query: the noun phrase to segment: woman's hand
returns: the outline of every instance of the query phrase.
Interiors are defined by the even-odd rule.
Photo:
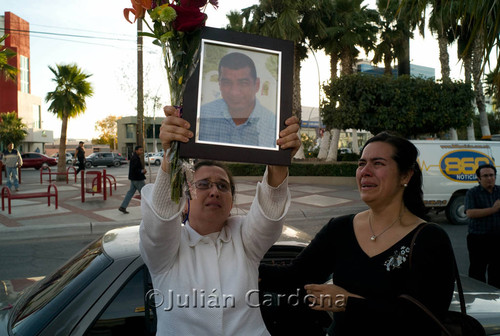
[[[338,286],[334,284],[309,284],[304,287],[306,290],[310,308],[316,310],[339,312],[345,311],[347,300],[349,296],[361,298],[361,296],[355,295]]]
[[[165,106],[164,111],[166,118],[162,122],[159,135],[163,149],[165,154],[162,163],[162,168],[164,172],[169,172],[169,159],[167,152],[170,148],[172,140],[173,141],[187,142],[193,136],[193,132],[189,131],[190,126],[189,122],[186,121],[180,117],[180,109],[176,108],[172,106]]]
[[[176,108],[172,106],[165,106],[164,111],[166,118],[162,122],[159,135],[162,145],[164,152],[170,149],[171,142],[174,141],[187,142],[193,136],[193,132],[189,131],[190,126],[189,122],[186,121],[180,117],[180,109]]]
[[[285,121],[286,128],[282,130],[279,134],[279,138],[277,142],[281,149],[285,149],[292,148],[291,154],[292,158],[300,148],[301,142],[299,138],[298,133],[300,127],[298,117],[292,116]]]
[[[299,121],[297,117],[293,116],[285,121],[286,128],[282,130],[279,134],[279,138],[277,142],[281,149],[287,149],[291,148],[291,158],[295,155],[300,147],[301,143],[298,135],[299,125]],[[278,166],[268,165],[268,184],[273,187],[276,187],[280,185],[288,175],[288,166]]]

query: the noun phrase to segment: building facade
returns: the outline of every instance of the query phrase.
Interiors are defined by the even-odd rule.
[[[42,98],[31,94],[31,71],[29,23],[21,18],[10,12],[5,12],[0,18],[0,33],[9,35],[0,47],[4,47],[16,52],[16,56],[9,60],[9,64],[19,69],[18,77],[16,82],[8,79],[0,78],[0,114],[3,113],[15,112],[18,118],[22,118],[22,122],[27,125],[28,134],[18,148],[23,152],[33,152],[38,150],[43,153],[45,144],[53,142],[53,131],[43,129],[41,106]]]
[[[123,117],[117,120],[117,149],[125,158],[130,158],[134,151],[134,148],[137,144],[137,116],[126,116],[128,117]],[[143,146],[145,151],[151,153],[161,151],[162,147],[159,138],[160,129],[162,118],[144,117],[144,135],[145,137]]]

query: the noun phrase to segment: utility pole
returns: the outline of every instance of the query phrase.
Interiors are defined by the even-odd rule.
[[[136,139],[136,144],[143,146],[145,153],[146,149],[144,142],[144,105],[143,82],[143,38],[140,33],[142,32],[142,20],[140,17],[137,21],[137,116]],[[144,156],[141,159],[144,168]]]

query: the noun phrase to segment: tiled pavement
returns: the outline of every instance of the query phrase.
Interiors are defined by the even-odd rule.
[[[129,182],[127,178],[128,167],[124,166],[119,168],[110,168],[106,171],[116,177],[117,188],[104,202],[102,194],[85,194],[85,202],[81,202],[81,187],[79,178],[77,183],[55,182],[59,195],[58,210],[52,201],[48,208],[46,198],[36,198],[12,200],[12,215],[7,213],[7,203],[5,211],[0,211],[0,240],[22,239],[26,238],[47,237],[59,235],[82,234],[106,230],[114,227],[138,224],[141,218],[140,207],[140,201],[137,197],[133,198],[128,208],[129,214],[123,214],[117,210],[123,198],[129,187]],[[292,196],[292,203],[287,218],[291,220],[302,217],[321,216],[331,216],[331,212],[337,207],[362,206],[355,184],[354,178],[308,177],[290,177],[289,183]],[[233,214],[246,213],[251,205],[255,192],[257,177],[236,177],[237,185],[237,195],[233,210]],[[44,176],[44,181],[41,185],[39,171],[25,169],[23,175],[19,193],[29,193],[47,190],[48,177]],[[156,167],[151,170],[153,179],[158,168]]]

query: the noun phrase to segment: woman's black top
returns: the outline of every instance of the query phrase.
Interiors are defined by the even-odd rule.
[[[438,317],[443,315],[449,308],[454,288],[454,277],[453,252],[449,238],[444,230],[437,225],[427,225],[418,233],[413,250],[411,271],[409,265],[409,256],[411,241],[418,228],[413,230],[387,250],[371,258],[362,250],[355,236],[353,225],[354,214],[333,219],[318,233],[307,248],[288,266],[262,265],[260,269],[261,287],[288,292],[293,292],[307,284],[321,284],[327,281],[331,276],[334,283],[352,293],[364,297],[364,299],[350,297],[347,302],[345,312],[335,313],[333,323],[329,333],[333,335],[420,335],[439,334],[439,330],[420,310],[407,301],[398,297],[402,294],[409,294],[421,302]]]

